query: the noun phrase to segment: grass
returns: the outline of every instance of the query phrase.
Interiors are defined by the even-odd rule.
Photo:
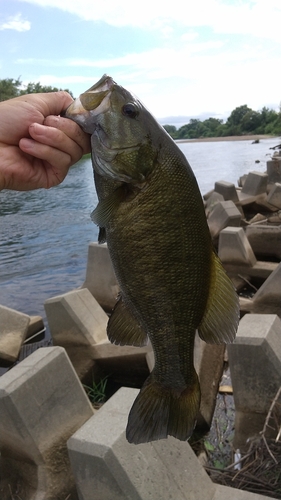
[[[109,377],[104,377],[97,383],[93,380],[91,386],[83,384],[83,386],[89,399],[93,405],[98,407],[100,406],[105,402],[106,398],[106,389],[108,378]]]

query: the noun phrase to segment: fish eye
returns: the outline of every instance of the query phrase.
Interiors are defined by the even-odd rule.
[[[133,103],[128,103],[124,105],[122,109],[122,113],[126,116],[130,118],[136,118],[137,114],[138,116],[138,111],[136,107]]]

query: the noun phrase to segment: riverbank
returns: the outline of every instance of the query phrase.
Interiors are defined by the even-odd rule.
[[[254,135],[230,136],[222,137],[208,137],[204,138],[188,139],[178,139],[174,142],[180,143],[207,142],[211,142],[240,141],[244,141],[249,140],[253,141],[267,139],[275,137],[270,135],[264,135],[256,134]],[[277,135],[276,138],[278,138]]]

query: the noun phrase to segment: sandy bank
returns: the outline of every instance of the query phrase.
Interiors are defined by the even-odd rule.
[[[242,136],[238,136],[216,137],[199,138],[195,139],[182,139],[176,140],[177,143],[192,142],[211,142],[232,141],[241,141],[250,140],[252,141],[273,138],[273,136],[269,135],[244,135]]]

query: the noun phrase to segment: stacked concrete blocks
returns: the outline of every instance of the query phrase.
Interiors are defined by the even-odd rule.
[[[147,346],[141,348],[130,346],[118,346],[111,344],[108,340],[106,331],[108,319],[107,315],[91,294],[88,289],[84,288],[48,299],[45,303],[45,308],[54,345],[58,345],[65,348],[80,380],[87,381],[94,376],[97,382],[101,375],[117,373],[120,381],[125,382],[127,377],[132,379],[132,384],[144,379],[148,374],[146,356],[151,347]],[[102,251],[104,256],[106,252]]]
[[[269,203],[280,209],[281,209],[281,184],[279,183],[275,183],[271,188],[268,194],[267,199],[268,203]]]
[[[228,346],[230,368],[236,412],[235,421],[235,447],[244,448],[248,438],[257,434],[261,431],[271,403],[281,385],[281,320],[276,314],[247,314],[241,319],[235,342]]]
[[[256,196],[260,194],[265,193],[267,189],[268,175],[267,173],[264,173],[256,171],[253,171],[248,174],[245,182],[242,188],[241,194],[245,195]]]
[[[277,259],[281,260],[281,225],[250,224],[245,228],[245,232],[251,246],[255,254],[259,259],[268,258]]]
[[[238,200],[239,202],[237,192],[234,184],[222,180],[220,181],[215,182],[214,191],[219,194],[223,196],[224,201],[230,200],[237,204]]]
[[[127,442],[125,436],[125,430],[129,411],[138,393],[138,390],[122,388],[103,406],[99,412],[71,437],[68,443],[69,454],[75,476],[80,500],[146,500],[158,498],[162,500],[171,499],[175,500],[194,499],[202,500],[213,497],[215,490],[215,486],[200,465],[188,444],[172,438],[140,445],[132,445]]]
[[[217,203],[211,213],[208,219],[208,222],[211,235],[214,239],[218,237],[220,232],[226,227],[230,226],[239,227],[241,222],[242,217],[240,212],[232,200],[222,201]]]
[[[267,169],[268,179],[269,183],[281,183],[281,160],[280,153],[279,151],[279,155],[274,154],[273,158],[271,160],[267,161]]]
[[[253,304],[252,312],[263,314],[269,313],[276,314],[281,317],[281,262],[279,264],[255,294],[252,300]]]
[[[82,288],[87,288],[105,311],[110,312],[114,306],[119,291],[119,287],[116,279],[106,244],[99,245],[97,242],[89,243],[88,252],[88,257],[86,274],[86,278]]]
[[[66,350],[80,379],[82,379],[92,366],[92,346],[99,343],[107,342],[106,328],[108,319],[106,314],[92,295],[87,288],[76,290],[48,299],[44,304],[54,345],[63,346]]]
[[[257,261],[253,251],[244,231],[241,227],[227,227],[221,231],[219,237],[218,254],[223,264],[228,263],[232,263],[249,266],[251,267],[255,265],[256,261]]]
[[[240,500],[266,500],[266,497],[214,484],[197,459],[188,442],[183,442],[171,437],[167,439],[139,445],[131,445],[126,441],[125,434],[128,413],[138,393],[135,389],[122,388],[90,419],[69,439],[68,444],[69,454],[77,485],[79,500],[155,500],[222,500],[229,498]]]
[[[71,472],[67,451],[66,442],[73,433],[78,429],[94,414],[85,392],[64,350],[59,347],[51,347],[38,350],[14,367],[0,378],[0,427],[1,469],[0,496],[1,500],[9,500],[13,498],[20,498],[26,500],[77,500],[76,490],[73,476]]]
[[[252,171],[247,176],[244,184],[241,191],[238,191],[238,196],[240,204],[245,207],[254,203],[258,205],[263,209],[269,211],[275,212],[277,209],[277,207],[272,205],[268,200],[267,191],[269,178],[267,173]]]
[[[9,363],[15,362],[18,358],[21,346],[26,337],[30,321],[30,316],[4,306],[0,305],[0,360]]]

